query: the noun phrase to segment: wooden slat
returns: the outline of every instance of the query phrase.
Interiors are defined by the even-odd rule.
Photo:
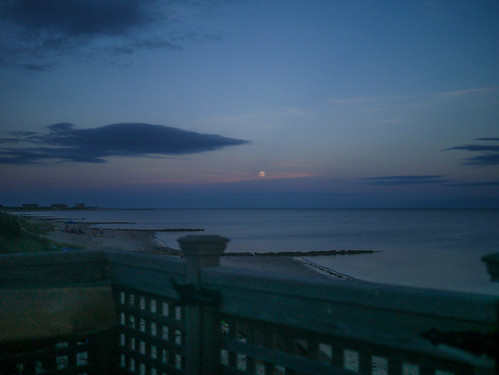
[[[90,287],[17,289],[0,289],[0,342],[10,342],[36,339],[75,334],[107,329],[116,325],[116,312],[110,286],[106,287]]]
[[[249,343],[244,343],[233,340],[225,340],[222,347],[223,349],[257,359],[259,359],[278,365],[283,365],[285,368],[307,374],[321,374],[328,375],[332,374],[343,375],[352,375],[352,372],[344,369],[340,367],[311,360],[307,358],[272,349]]]
[[[0,256],[0,287],[37,287],[55,285],[98,282],[106,279],[104,272],[104,253],[99,251],[76,251],[72,252],[57,252],[26,254],[18,254],[4,255]]]
[[[174,277],[179,283],[183,283],[185,263],[181,260],[173,257],[125,252],[107,252],[106,257],[107,261],[106,274],[115,284],[137,289],[162,296],[175,299],[177,298],[177,293],[169,280]]]

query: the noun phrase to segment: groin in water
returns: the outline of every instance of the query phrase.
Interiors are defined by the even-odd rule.
[[[314,250],[310,251],[291,251],[269,252],[227,252],[222,255],[225,256],[290,256],[294,257],[301,256],[319,256],[342,255],[351,255],[368,254],[379,253],[382,251],[376,250],[317,250],[319,251]]]

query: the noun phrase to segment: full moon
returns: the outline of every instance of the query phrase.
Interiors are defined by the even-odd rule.
[[[259,174],[260,177],[265,177],[265,171],[260,171]]]

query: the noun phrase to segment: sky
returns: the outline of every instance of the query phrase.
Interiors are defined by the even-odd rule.
[[[235,207],[332,208],[389,207],[499,207],[499,5],[497,1],[428,0],[424,1],[328,0],[301,1],[289,0],[0,0],[0,205],[65,203],[105,207]]]

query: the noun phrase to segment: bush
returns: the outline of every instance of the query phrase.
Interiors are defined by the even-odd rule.
[[[0,214],[0,236],[7,238],[17,238],[21,236],[22,229],[20,225],[16,219],[8,215],[4,214]]]

